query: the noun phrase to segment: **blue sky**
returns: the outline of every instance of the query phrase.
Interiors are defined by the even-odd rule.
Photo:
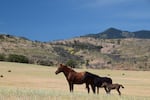
[[[131,31],[144,30],[142,29],[149,30],[150,30],[150,0],[0,0],[0,33],[5,33],[17,36],[23,36],[28,38],[32,40],[47,41],[57,40],[62,39],[66,39],[91,33],[96,33],[101,32],[105,30],[110,27],[114,27],[119,29]]]

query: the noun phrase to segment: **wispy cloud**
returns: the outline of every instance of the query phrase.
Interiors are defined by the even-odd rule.
[[[107,13],[111,14],[110,18],[120,18],[125,19],[123,18],[136,19],[150,19],[150,15],[149,10],[150,10],[149,3],[150,5],[150,0],[87,0],[83,6],[84,8],[93,9],[94,9],[94,11],[98,8],[99,13],[103,13],[102,15]],[[103,12],[106,11],[106,13]]]
[[[149,19],[150,21],[150,14],[149,10],[150,12],[150,8],[149,4],[150,2],[148,3],[147,4],[147,0],[145,0],[141,1],[143,0],[139,1],[141,0],[137,1],[136,3],[132,3],[132,4],[128,3],[128,6],[130,4],[130,6],[127,7],[123,12],[119,12],[116,16],[118,16],[119,18],[119,16],[123,18],[128,18],[138,20],[145,20]]]
[[[137,0],[86,0],[89,2],[87,2],[82,6],[92,8],[103,7],[105,7],[108,6],[106,7],[113,6],[121,4],[128,2],[132,2]]]
[[[129,11],[124,13],[123,13],[118,16],[119,17],[120,16],[124,18],[128,18],[138,20],[140,20],[145,19],[143,20],[149,19],[150,21],[150,13],[149,13],[146,11],[141,11],[137,12],[133,11]]]

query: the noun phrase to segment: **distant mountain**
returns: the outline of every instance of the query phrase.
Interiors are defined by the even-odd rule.
[[[144,30],[134,32],[124,31],[114,28],[110,28],[108,29],[103,32],[102,32],[95,34],[89,34],[82,37],[91,37],[98,38],[107,39],[111,39],[126,38],[137,38],[146,39],[150,39],[150,31]]]

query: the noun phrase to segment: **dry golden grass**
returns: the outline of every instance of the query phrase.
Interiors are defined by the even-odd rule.
[[[75,85],[74,92],[73,94],[69,93],[68,83],[67,82],[63,74],[61,74],[55,75],[56,67],[47,67],[35,65],[27,64],[21,64],[4,62],[0,62],[0,75],[2,75],[5,77],[1,78],[0,76],[0,99],[5,99],[5,100],[9,99],[13,100],[21,97],[25,99],[25,100],[30,99],[37,100],[37,98],[40,100],[40,98],[48,100],[56,99],[57,100],[76,100],[80,98],[82,100],[86,99],[90,100],[95,97],[95,100],[103,100],[104,98],[108,98],[105,100],[116,100],[115,98],[119,99],[118,93],[116,91],[112,91],[110,96],[105,93],[104,89],[100,89],[100,94],[98,95],[93,95],[92,91],[89,95],[88,95],[84,85]],[[150,97],[150,80],[149,75],[150,77],[150,72],[148,71],[133,71],[113,70],[103,70],[83,69],[74,69],[77,71],[89,71],[93,73],[97,74],[101,76],[107,76],[112,78],[114,83],[119,83],[124,85],[125,89],[121,89],[122,94],[121,98],[123,99],[121,100],[137,100],[137,98],[139,98],[138,100],[143,99],[148,100]],[[9,73],[8,70],[12,70]]]

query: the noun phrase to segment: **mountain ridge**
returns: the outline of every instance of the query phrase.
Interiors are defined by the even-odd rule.
[[[105,31],[94,34],[88,34],[81,37],[90,37],[104,39],[114,39],[129,38],[137,38],[146,39],[150,39],[150,31],[148,30],[141,30],[133,32],[127,31],[122,31],[122,30],[111,27],[111,28],[106,29]]]

